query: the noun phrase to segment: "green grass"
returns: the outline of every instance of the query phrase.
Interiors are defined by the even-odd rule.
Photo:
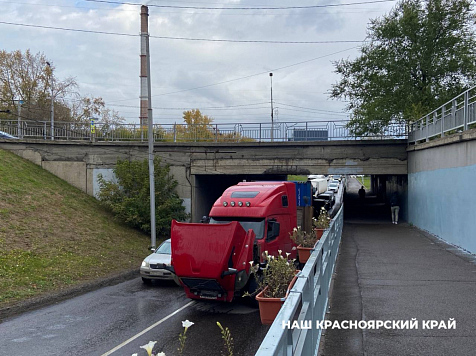
[[[306,182],[308,180],[306,175],[288,175],[287,178],[288,181],[302,181]]]
[[[360,183],[361,181],[361,184],[363,179],[363,183],[364,186],[366,191],[369,191],[370,189],[370,176],[364,176],[363,178],[359,177],[357,178]]]
[[[0,149],[0,307],[46,293],[134,268],[139,268],[141,261],[148,253],[149,237],[113,220],[113,216],[99,205],[98,201],[34,164],[6,151]]]

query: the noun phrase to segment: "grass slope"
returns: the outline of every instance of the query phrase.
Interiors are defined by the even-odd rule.
[[[148,236],[115,222],[112,215],[99,206],[96,200],[36,165],[9,152],[0,150],[0,307],[21,300],[115,273],[135,267],[139,268],[141,260],[148,254],[147,247],[149,243]]]

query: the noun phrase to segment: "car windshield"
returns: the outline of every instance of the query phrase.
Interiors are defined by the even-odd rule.
[[[229,223],[232,221],[238,221],[244,230],[247,231],[252,228],[256,236],[256,239],[263,239],[264,235],[265,226],[264,219],[243,218],[225,217],[210,217],[210,224],[222,224]]]
[[[318,198],[324,200],[330,200],[330,196],[328,195],[319,195]]]
[[[336,187],[339,185],[335,183],[331,183],[330,185],[329,183],[329,187]]]
[[[170,241],[166,241],[160,245],[156,250],[155,253],[162,254],[171,254],[171,246]]]

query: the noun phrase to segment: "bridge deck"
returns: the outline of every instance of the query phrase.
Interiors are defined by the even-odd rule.
[[[397,225],[391,224],[389,212],[387,221],[348,220],[344,226],[341,250],[336,269],[336,277],[334,282],[328,319],[333,320],[409,320],[416,317],[418,321],[418,329],[341,330],[337,329],[326,330],[320,355],[474,355],[476,347],[476,260],[473,255],[466,254],[405,223]],[[435,329],[422,329],[422,320],[444,320],[446,324],[450,318],[456,319],[456,330]]]

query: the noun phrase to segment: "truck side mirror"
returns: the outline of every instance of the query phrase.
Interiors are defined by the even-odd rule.
[[[278,237],[280,233],[280,223],[275,220],[272,220],[268,221],[268,229],[267,234],[266,241],[270,241]]]

